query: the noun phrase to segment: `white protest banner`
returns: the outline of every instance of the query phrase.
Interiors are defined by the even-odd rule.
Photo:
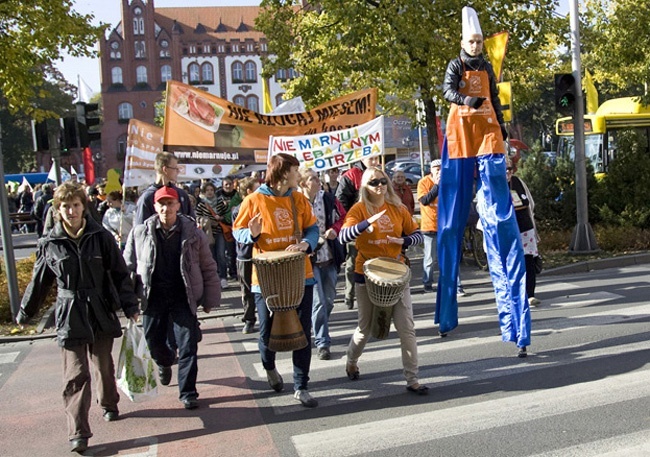
[[[297,158],[301,162],[301,167],[308,168],[318,172],[332,168],[348,165],[369,157],[380,156],[384,154],[384,117],[380,116],[364,124],[348,129],[310,135],[296,136],[272,136],[269,140],[269,157],[281,153],[287,153]]]

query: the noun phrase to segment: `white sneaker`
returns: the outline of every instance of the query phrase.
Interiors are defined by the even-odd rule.
[[[458,287],[457,290],[457,297],[462,297],[466,296],[466,292],[464,291],[463,287]]]
[[[296,390],[294,393],[294,399],[300,402],[303,406],[311,408],[318,406],[318,402],[311,396],[307,390]]]
[[[221,279],[221,287],[222,289],[226,289],[228,287],[228,283],[227,279]]]
[[[540,305],[542,301],[534,297],[530,297],[529,300],[529,304],[532,306],[536,307]]]

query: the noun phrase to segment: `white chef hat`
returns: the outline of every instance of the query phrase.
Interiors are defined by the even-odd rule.
[[[476,11],[472,8],[467,6],[462,8],[462,40],[469,40],[471,36],[477,34],[483,36],[482,30],[479,21]]]

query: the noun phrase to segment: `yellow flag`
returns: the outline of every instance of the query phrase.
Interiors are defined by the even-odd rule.
[[[491,36],[484,40],[484,48],[487,53],[495,74],[497,82],[501,81],[502,76],[503,62],[505,58],[509,34],[504,31]]]
[[[271,99],[270,90],[267,78],[263,78],[263,114],[270,114],[273,110]]]
[[[583,84],[586,94],[586,108],[587,114],[595,114],[599,106],[598,101],[598,93],[593,81],[592,77],[589,71],[585,70],[585,74]]]

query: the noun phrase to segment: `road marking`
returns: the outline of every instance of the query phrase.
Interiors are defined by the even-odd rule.
[[[649,370],[645,369],[599,380],[537,391],[513,396],[417,414],[411,414],[401,417],[292,436],[292,441],[300,457],[351,456],[426,442],[531,421],[642,398],[650,395]]]
[[[6,353],[0,354],[0,364],[3,364],[14,363],[20,352],[9,352],[11,353]]]
[[[569,456],[592,457],[619,457],[646,456],[650,455],[650,440],[648,440],[648,430],[638,432],[629,434],[564,448],[538,454],[530,457],[565,457]]]

